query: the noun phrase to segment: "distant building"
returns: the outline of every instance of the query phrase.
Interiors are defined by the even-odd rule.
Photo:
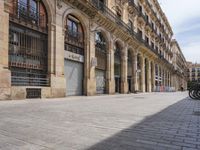
[[[189,81],[200,81],[200,64],[189,62],[187,62],[188,68],[188,77]]]
[[[184,90],[187,89],[187,78],[188,76],[187,71],[188,71],[186,59],[185,58],[177,41],[175,39],[171,41],[173,42],[172,43],[173,59],[172,60],[174,68],[173,80],[173,84],[175,88],[176,91],[184,89]]]

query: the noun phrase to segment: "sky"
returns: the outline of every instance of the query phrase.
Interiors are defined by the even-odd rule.
[[[194,63],[200,63],[200,0],[158,0],[163,10],[166,15],[174,33],[174,37],[178,42],[187,61],[191,61]]]

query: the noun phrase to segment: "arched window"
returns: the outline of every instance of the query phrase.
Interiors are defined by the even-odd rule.
[[[65,50],[82,55],[84,55],[84,34],[82,26],[79,20],[75,17],[71,15],[68,15],[66,21],[67,23],[66,24],[65,41]]]
[[[107,61],[106,53],[107,51],[107,44],[103,34],[101,33],[103,32],[97,32],[95,35],[95,55],[97,59],[97,64],[95,72],[96,76],[96,92],[100,94],[106,93],[106,77]]]

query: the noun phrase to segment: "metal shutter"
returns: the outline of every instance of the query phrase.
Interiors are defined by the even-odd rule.
[[[82,95],[83,93],[83,63],[79,63],[79,62],[72,61],[65,59],[65,63],[64,65],[65,69],[64,72],[65,70],[66,84],[66,94],[67,96],[78,95]]]
[[[96,70],[96,90],[97,94],[104,94],[106,89],[105,90],[106,86],[105,71],[97,69]]]

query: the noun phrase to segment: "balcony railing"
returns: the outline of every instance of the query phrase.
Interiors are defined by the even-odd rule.
[[[76,45],[78,47],[83,47],[84,45],[84,41],[83,40],[84,38],[83,33],[82,33],[78,31],[74,31],[71,29],[69,28],[71,27],[67,27],[67,30],[65,32],[65,42],[71,44],[72,45]]]
[[[130,6],[131,6],[137,10],[138,10],[138,8],[135,4],[134,0],[128,0]]]
[[[153,52],[159,57],[159,55],[157,51],[153,48],[151,47],[149,43],[148,43],[143,39],[139,33],[136,33],[133,29],[132,30],[128,24],[127,24],[122,20],[113,12],[108,8],[105,4],[98,0],[90,0],[90,2],[93,6],[110,19],[117,24],[121,26],[124,31],[128,33],[134,38],[135,38],[142,43],[149,49]],[[143,13],[142,18],[143,16],[146,21],[146,18]],[[164,60],[166,61],[171,65],[166,59]]]

